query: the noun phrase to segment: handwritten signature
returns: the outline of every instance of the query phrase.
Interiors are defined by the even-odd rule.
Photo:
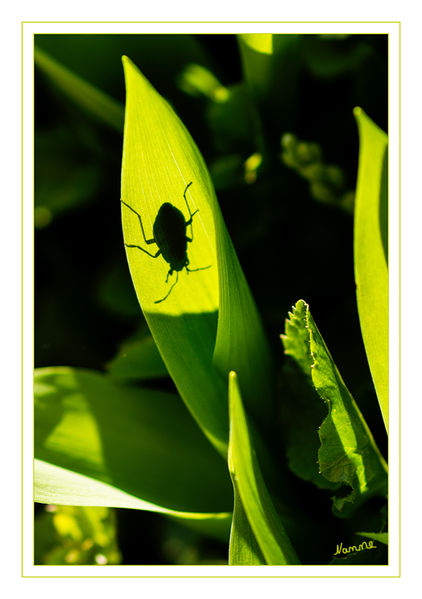
[[[336,551],[334,554],[334,556],[342,554],[346,555],[352,552],[358,552],[367,549],[376,549],[377,547],[372,540],[368,541],[369,542],[364,541],[357,546],[355,545],[347,547],[343,547],[343,543],[337,544],[336,547]]]

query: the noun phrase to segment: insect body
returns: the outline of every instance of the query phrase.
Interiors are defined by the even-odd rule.
[[[149,239],[146,237],[142,222],[141,215],[125,202],[120,201],[138,217],[144,240],[147,245],[154,244],[159,248],[155,255],[138,245],[126,244],[126,247],[139,249],[153,258],[157,258],[161,255],[170,266],[166,279],[166,284],[174,272],[176,272],[176,279],[167,294],[161,299],[153,303],[159,303],[163,301],[167,298],[178,281],[178,274],[184,267],[188,273],[210,268],[210,266],[192,269],[188,269],[189,261],[187,254],[187,244],[193,241],[193,232],[192,223],[193,217],[198,211],[191,212],[186,196],[187,191],[192,182],[189,182],[183,194],[190,217],[186,222],[182,212],[169,202],[162,204],[155,219],[153,226],[153,237]],[[186,236],[186,230],[189,225],[191,228],[191,237]]]

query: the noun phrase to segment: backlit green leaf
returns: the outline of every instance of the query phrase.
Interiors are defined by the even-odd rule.
[[[66,468],[62,468],[42,460],[34,459],[34,498],[37,502],[50,504],[100,507],[101,506],[134,509],[155,512],[178,520],[199,531],[222,540],[226,540],[232,516],[231,512],[217,513],[188,512],[177,510],[173,510],[141,499],[114,486],[100,481],[94,478],[83,475]]]
[[[358,308],[363,340],[384,423],[388,433],[388,214],[388,137],[359,107],[354,112],[358,124],[360,144],[355,212],[354,243],[355,276]]]
[[[198,149],[184,126],[167,103],[154,89],[128,58],[123,58],[127,92],[122,173],[122,214],[124,238],[131,275],[141,307],[167,369],[187,406],[209,439],[222,454],[226,455],[228,431],[225,377],[231,368],[236,368],[243,376],[246,398],[258,417],[265,418],[269,399],[268,381],[269,355],[258,315],[223,221],[208,172]],[[158,252],[153,230],[161,205],[170,202],[186,221],[192,220],[185,233],[193,240],[186,245],[190,270],[203,269],[193,273],[173,268]],[[158,223],[166,239],[170,232]]]
[[[232,504],[230,481],[224,464],[206,441],[177,395],[142,389],[120,386],[93,372],[68,368],[47,368],[35,371],[35,413],[36,501],[56,504],[125,507],[148,510],[186,518],[229,521]]]
[[[292,356],[306,376],[312,383],[321,399],[326,402],[329,412],[319,430],[321,444],[318,454],[320,473],[329,481],[350,486],[352,491],[346,496],[334,497],[334,506],[338,515],[347,515],[351,508],[351,503],[357,505],[367,498],[374,495],[385,495],[387,491],[387,467],[377,447],[370,431],[359,409],[347,388],[310,314],[309,306],[301,299],[293,309],[286,326],[286,334],[283,338],[285,353]]]
[[[228,462],[236,497],[235,507],[238,511],[232,525],[230,556],[234,560],[246,559],[246,563],[257,563],[261,560],[260,551],[267,564],[272,565],[297,564],[299,562],[279,516],[276,511],[262,476],[261,470],[257,460],[240,394],[236,373],[231,372],[229,378],[230,437],[229,443]],[[255,538],[254,542],[251,531]]]

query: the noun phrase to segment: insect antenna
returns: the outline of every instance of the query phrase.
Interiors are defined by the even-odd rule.
[[[185,267],[188,272],[194,272],[208,269],[213,265],[209,265],[205,267],[201,267],[193,269],[189,269],[187,266]]]
[[[154,301],[155,304],[160,303],[168,298],[173,288],[174,288],[178,281],[178,271],[176,271],[176,281],[173,283],[168,292],[162,299]]]

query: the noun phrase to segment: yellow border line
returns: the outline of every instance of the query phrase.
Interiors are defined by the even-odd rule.
[[[338,24],[336,23],[349,24],[400,24],[402,21],[188,21],[183,21],[22,21],[22,23],[35,24],[55,24],[59,23],[64,24],[95,24],[165,24],[256,24],[327,24]]]
[[[103,575],[93,576],[73,576],[69,575],[57,576],[41,576],[29,575],[22,578],[93,578],[235,578],[239,579],[246,578],[323,578],[351,578],[355,579],[360,578],[400,578],[400,575],[374,576],[354,576],[350,575],[340,576],[280,576],[241,576],[243,575],[235,576],[230,575],[228,576],[215,575],[205,576],[187,576],[183,575],[179,576],[141,576],[143,575],[135,576],[107,576]],[[227,567],[231,568],[236,566],[220,566],[223,567]],[[193,567],[191,566],[176,566],[179,567]],[[129,566],[132,567],[143,567],[141,566]],[[71,566],[61,566],[64,567],[73,567]],[[359,566],[349,566],[352,567],[361,567]],[[161,567],[170,567],[166,565]],[[202,566],[193,566],[196,567],[204,567]],[[329,566],[333,568],[337,566]]]
[[[24,371],[23,356],[24,339],[23,330],[23,208],[24,186],[24,172],[23,149],[23,71],[23,42],[24,38],[23,33],[23,21],[21,24],[21,158],[22,156],[21,165],[21,577],[23,577],[23,548],[24,544],[23,521],[23,436],[23,403],[24,399],[23,386],[23,375]]]
[[[161,576],[147,575],[121,576],[109,575],[79,575],[75,576],[67,575],[59,576],[23,575],[23,452],[23,348],[21,354],[21,545],[21,578],[28,578],[401,578],[401,451],[401,340],[400,336],[401,328],[401,21],[21,21],[21,146],[22,150],[21,173],[21,343],[23,347],[23,190],[24,167],[23,162],[23,52],[24,24],[95,24],[196,24],[256,24],[330,24],[334,23],[351,24],[398,24],[399,48],[399,575],[380,575],[366,576],[346,575],[342,576],[320,575],[315,576],[283,575],[278,576],[266,575],[247,575],[243,576],[221,575],[200,576],[178,575],[165,575]],[[299,565],[300,568],[319,567],[332,568],[331,564],[324,565]],[[143,565],[116,565],[112,567],[126,568],[143,567]],[[156,567],[172,567],[172,565],[152,565]],[[37,568],[42,568],[47,566],[32,564]],[[379,33],[379,35],[385,35],[389,38],[390,33]],[[388,65],[390,50],[388,45]],[[85,563],[84,567],[93,567]],[[207,567],[216,568],[215,564]],[[193,565],[193,567],[204,567],[199,565]],[[55,566],[62,567],[62,563]],[[174,564],[173,567],[181,567]],[[91,33],[85,35],[96,35]],[[375,567],[367,564],[368,567]]]
[[[398,375],[399,389],[399,462],[398,467],[399,489],[399,502],[398,506],[399,512],[399,574],[401,577],[401,23],[399,23],[399,50],[399,98],[398,107],[399,113],[398,117],[399,121],[399,195],[399,271],[399,340],[399,371]]]

